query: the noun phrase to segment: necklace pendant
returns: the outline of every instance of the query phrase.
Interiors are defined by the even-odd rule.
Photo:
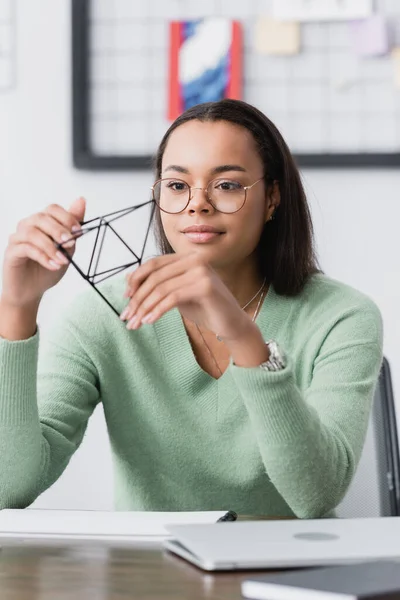
[[[222,342],[222,338],[218,335],[220,334],[216,334],[216,337],[219,342]]]

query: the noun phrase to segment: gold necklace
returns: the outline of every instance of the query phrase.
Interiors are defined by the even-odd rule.
[[[265,277],[260,288],[252,298],[242,307],[241,307],[243,311],[248,306],[253,302],[253,301],[262,291],[264,287],[266,282],[266,278]]]
[[[214,355],[206,341],[197,323],[195,325],[209,354],[211,357],[221,377],[223,374]],[[261,292],[260,298],[252,318],[252,322],[254,322],[259,312],[264,294],[263,288],[265,284],[265,279],[263,285],[257,293],[252,299],[252,300],[243,307],[242,306],[242,310],[249,305],[251,301],[253,301],[256,296]],[[216,337],[221,341],[223,340],[217,335]]]
[[[240,308],[243,310],[248,307],[251,303],[263,290],[266,282],[266,278],[264,278],[262,285],[258,291],[256,293],[251,299],[251,300],[244,305],[244,306]],[[260,302],[262,297],[262,293],[261,293],[260,300],[258,304],[254,315],[252,320],[254,321],[258,313],[259,308],[260,306]],[[220,342],[223,341],[219,334],[216,334],[216,337]]]

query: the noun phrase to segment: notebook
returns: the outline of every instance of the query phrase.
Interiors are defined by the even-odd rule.
[[[188,512],[123,512],[101,511],[50,510],[40,509],[5,509],[0,511],[0,538],[9,537],[73,539],[95,539],[120,540],[141,537],[151,538],[152,540],[165,539],[169,535],[166,528],[167,524],[210,524],[216,522],[226,511]]]
[[[400,517],[386,517],[385,518],[292,520],[260,521],[239,522],[196,525],[172,525],[167,528],[173,537],[164,541],[164,547],[205,570],[269,569],[322,566],[364,561],[400,559]]]
[[[302,570],[270,576],[259,576],[245,580],[242,584],[242,593],[245,598],[257,600],[400,600],[400,562],[382,561],[323,568]]]

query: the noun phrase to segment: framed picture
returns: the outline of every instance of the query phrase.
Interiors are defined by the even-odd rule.
[[[175,119],[184,111],[194,105],[211,101],[217,101],[225,98],[242,99],[242,37],[240,23],[227,18],[217,17],[209,17],[203,19],[188,21],[172,22],[170,26],[169,100],[168,116],[171,121]]]

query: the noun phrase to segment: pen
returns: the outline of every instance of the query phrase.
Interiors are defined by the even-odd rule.
[[[216,521],[217,523],[220,522],[229,522],[236,521],[238,516],[237,513],[231,510],[230,510],[227,512]]]

